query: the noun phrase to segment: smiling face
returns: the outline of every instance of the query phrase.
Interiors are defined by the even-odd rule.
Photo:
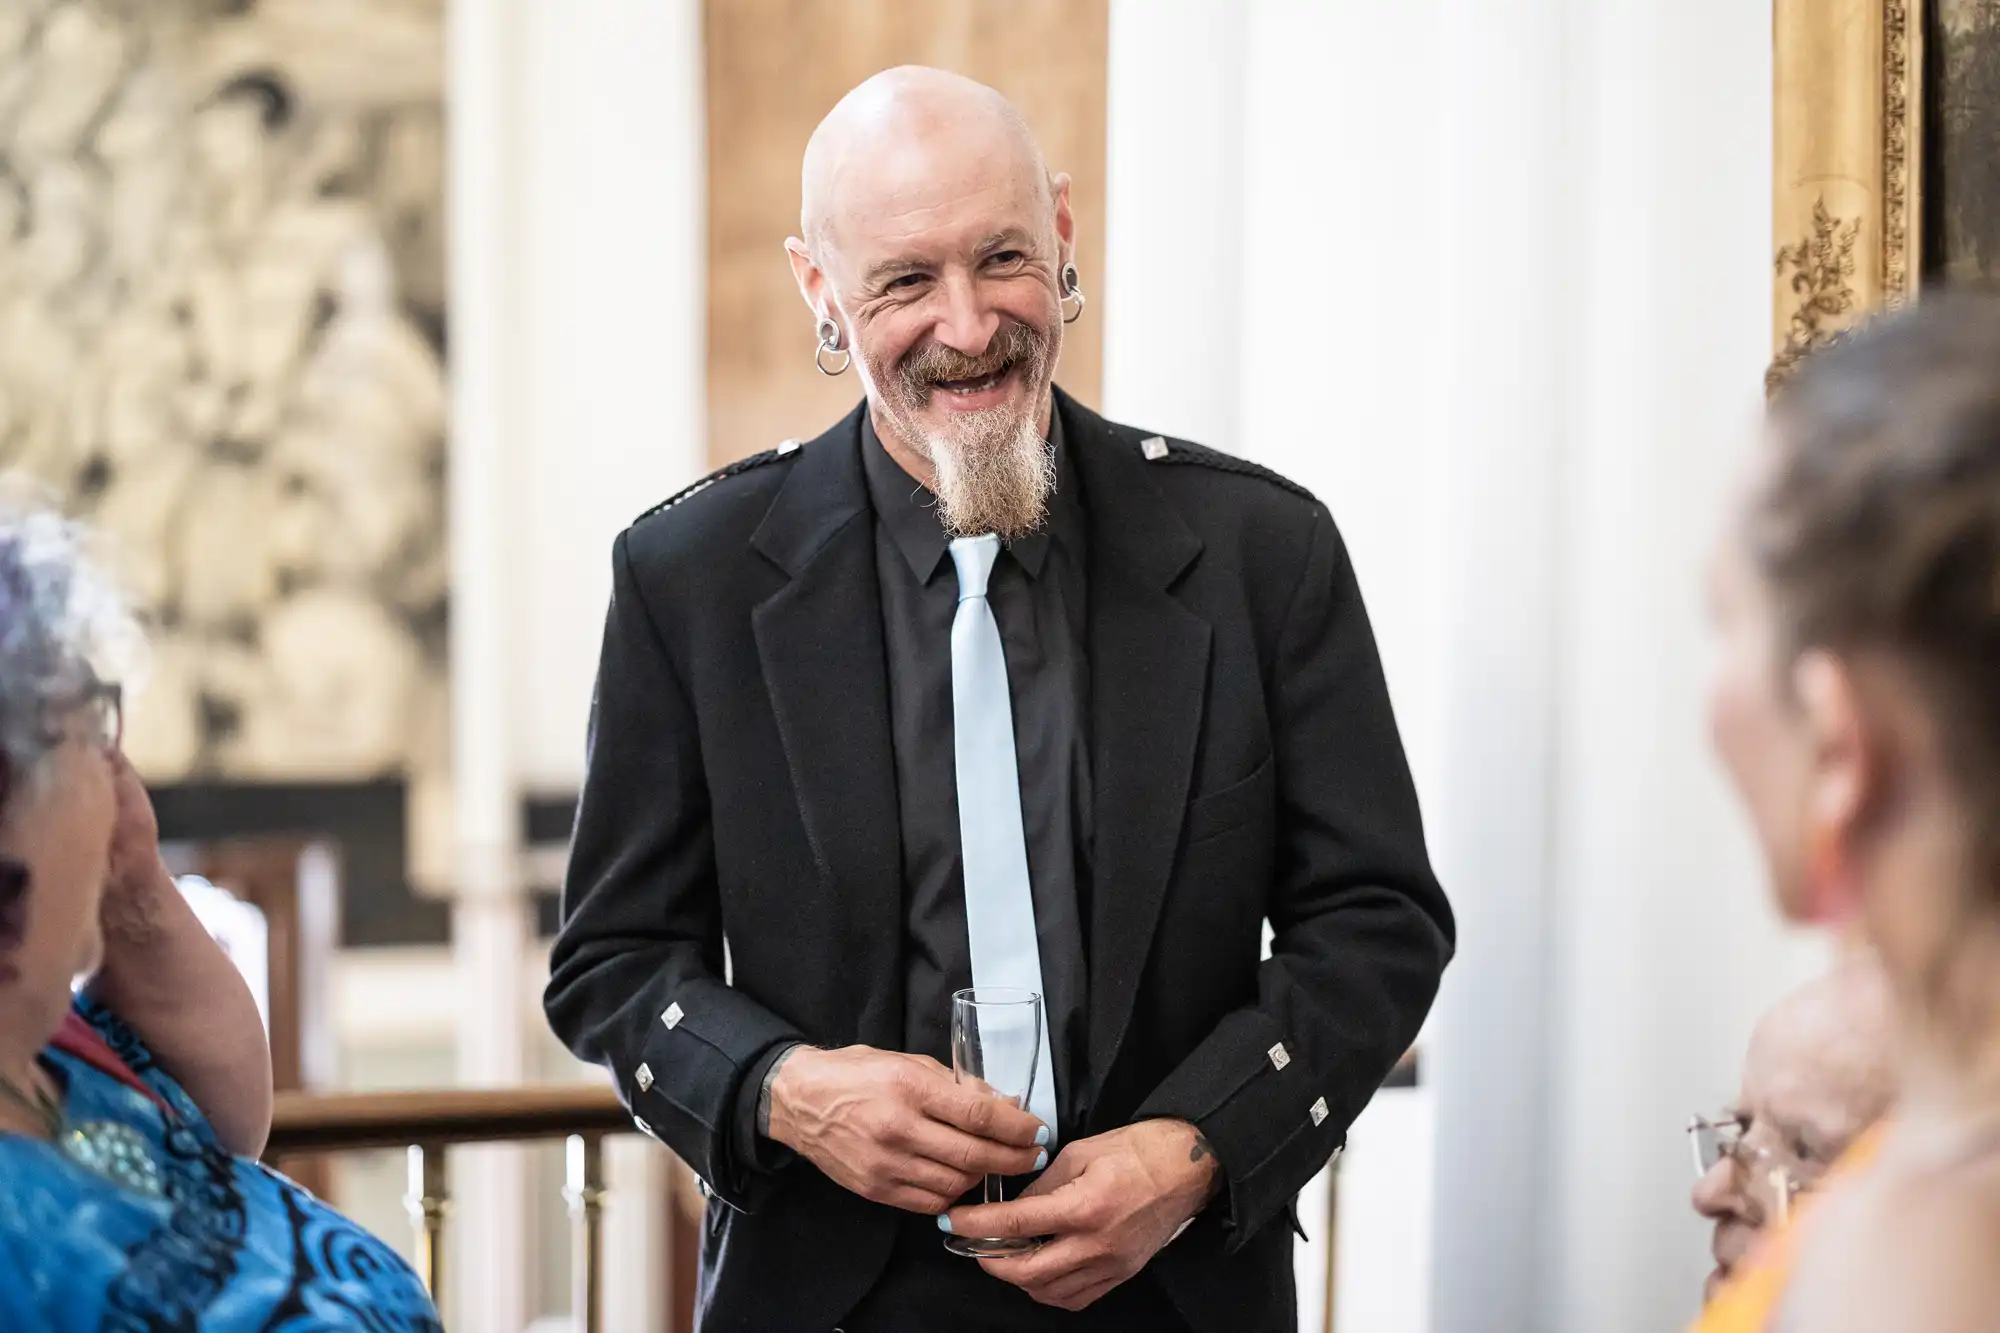
[[[1050,177],[1017,111],[989,88],[936,70],[904,69],[881,74],[848,95],[820,127],[806,153],[804,231],[788,248],[800,289],[815,316],[834,319],[859,369],[878,434],[897,461],[937,492],[945,525],[956,535],[1018,536],[1040,525],[1054,474],[1046,442],[1052,381],[1062,342],[1059,275],[1073,250],[1068,178]]]

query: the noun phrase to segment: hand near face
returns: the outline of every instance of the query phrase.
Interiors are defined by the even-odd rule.
[[[178,892],[160,857],[157,819],[145,786],[124,754],[114,751],[108,755],[116,804],[110,847],[107,878],[101,902],[101,920],[107,950],[142,942],[157,932],[159,894]]]
[[[979,1260],[985,1271],[1023,1289],[1039,1303],[1074,1311],[1084,1309],[1134,1275],[1204,1207],[1219,1184],[1218,1164],[1196,1128],[1182,1120],[1148,1120],[1065,1146],[1049,1169],[1015,1201],[959,1207],[948,1214],[953,1234],[982,1237],[1052,1237],[1042,1248],[1027,1255]]]

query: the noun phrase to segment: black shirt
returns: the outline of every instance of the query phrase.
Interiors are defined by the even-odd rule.
[[[987,589],[1007,661],[1023,816],[1062,1141],[1080,1133],[1085,1116],[1087,940],[1093,802],[1089,755],[1085,508],[1063,440],[1060,414],[1052,413],[1050,439],[1058,470],[1045,529],[1013,542],[996,562]],[[875,525],[902,847],[905,981],[905,1050],[949,1062],[950,997],[972,983],[960,852],[951,685],[950,632],[957,605],[957,579],[933,497],[889,456],[864,412],[862,454]],[[737,1162],[752,1169],[774,1169],[791,1155],[757,1133],[757,1101],[767,1076],[788,1047],[778,1047],[750,1067],[738,1101],[732,1137]]]
[[[1052,414],[1051,442],[1059,471],[1044,530],[1011,542],[995,563],[987,590],[1006,658],[1029,867],[1063,1139],[1081,1126],[1085,1031],[1085,935],[1091,818],[1087,717],[1085,515],[1061,438],[1060,418]],[[958,602],[958,582],[933,497],[892,460],[864,415],[862,453],[875,523],[902,845],[906,984],[905,1049],[950,1064],[949,1021],[952,992],[972,985],[956,791],[950,637]]]

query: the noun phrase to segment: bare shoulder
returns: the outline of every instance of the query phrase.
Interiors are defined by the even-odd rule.
[[[1855,1188],[1827,1200],[1803,1253],[1781,1327],[1788,1333],[1876,1333],[1889,1328],[1911,1333],[1992,1333],[2000,1324],[2000,1218],[2000,1169],[1988,1169],[1914,1181],[1860,1181]]]

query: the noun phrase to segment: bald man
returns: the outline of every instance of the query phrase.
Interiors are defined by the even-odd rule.
[[[1261,468],[1193,444],[1105,421],[1053,386],[1067,322],[1083,314],[1068,177],[1050,174],[1020,114],[993,90],[937,70],[897,69],[868,80],[832,109],[804,156],[801,235],[787,244],[823,374],[855,373],[865,400],[817,439],[743,460],[647,512],[617,539],[589,754],[546,1009],[577,1055],[608,1067],[639,1122],[695,1168],[709,1193],[698,1302],[702,1329],[927,1333],[996,1330],[1292,1331],[1292,1204],[1416,1034],[1452,947],[1452,916],[1428,865],[1415,798],[1354,574],[1329,512],[1305,490]],[[975,986],[981,998],[1039,995],[1044,1024],[1015,1025],[1034,1005],[981,1011],[986,1080],[1015,1103],[952,1076],[953,996]],[[1005,1177],[1006,1202],[970,1203],[988,1172]]]
[[[1705,1289],[1710,1297],[1728,1280],[1762,1233],[1781,1218],[1795,1193],[1811,1188],[1848,1147],[1888,1109],[1895,1087],[1890,996],[1878,964],[1868,955],[1858,954],[1779,1000],[1757,1023],[1744,1060],[1738,1099],[1721,1119],[1727,1151],[1707,1154],[1691,1199],[1696,1212],[1715,1224],[1711,1248],[1716,1263]]]

